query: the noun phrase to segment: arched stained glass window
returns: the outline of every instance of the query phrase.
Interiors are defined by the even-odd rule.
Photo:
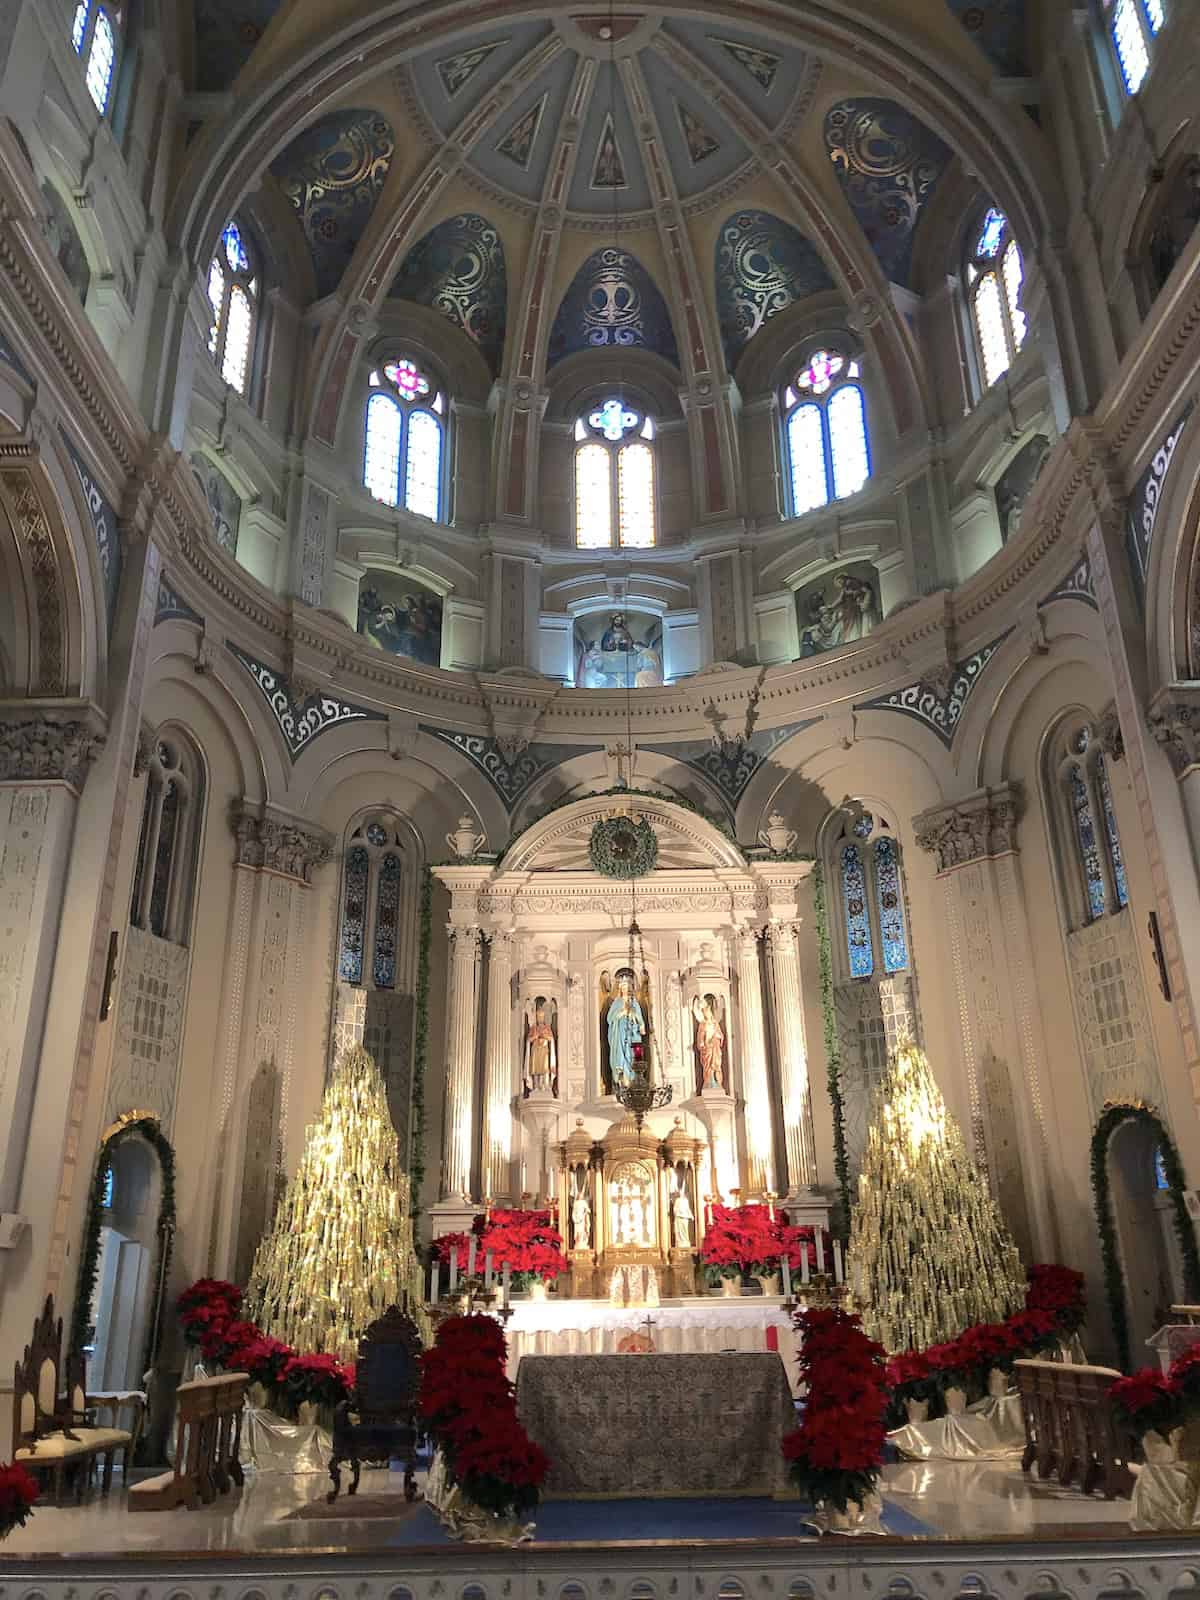
[[[356,830],[344,857],[338,973],[341,982],[377,990],[395,989],[399,970],[403,918],[416,912],[412,899],[413,873],[405,871],[405,854],[393,819],[375,818]]]
[[[363,845],[351,847],[346,856],[341,943],[339,962],[339,976],[346,983],[361,985],[364,968],[365,928],[369,878],[370,855]]]
[[[401,357],[372,372],[365,416],[363,484],[375,499],[393,506],[402,506],[415,514],[437,521],[441,517],[444,468],[444,416],[447,400],[432,378],[409,357]]]
[[[819,349],[812,356],[783,392],[782,409],[791,500],[790,515],[799,516],[855,494],[866,485],[871,472],[868,424],[858,362],[836,350]]]
[[[657,542],[656,485],[653,422],[648,416],[612,396],[575,421],[575,542],[580,549],[610,549],[615,544],[622,549],[653,548]]]
[[[89,94],[98,112],[103,116],[108,107],[116,62],[118,43],[117,29],[123,19],[120,8],[111,9],[92,0],[79,0],[73,15],[71,37],[73,48],[84,61],[84,81]]]
[[[243,396],[247,393],[250,378],[260,285],[250,246],[242,228],[232,220],[224,230],[216,253],[210,263],[207,289],[213,316],[209,339],[209,350],[225,382]]]
[[[1076,721],[1061,728],[1055,744],[1055,775],[1059,793],[1060,816],[1064,821],[1066,850],[1072,869],[1064,877],[1074,926],[1092,921],[1128,906],[1129,893],[1108,768],[1101,744],[1089,722]]]
[[[398,916],[402,865],[399,855],[389,851],[383,858],[379,870],[379,882],[376,910],[373,967],[373,979],[376,988],[394,988],[396,976]]]
[[[965,271],[966,290],[984,387],[990,387],[1008,370],[1027,337],[1027,320],[1019,302],[1023,283],[1023,257],[1004,214],[992,206],[973,230]]]
[[[1154,40],[1166,22],[1166,7],[1163,0],[1105,0],[1108,31],[1125,91],[1130,95],[1138,93],[1150,69]]]
[[[841,852],[841,876],[848,958],[852,977],[868,977],[873,973],[875,963],[866,882],[861,853],[857,845],[846,844]]]
[[[189,744],[170,732],[157,738],[146,758],[147,780],[129,916],[132,926],[176,944],[187,944],[200,831],[203,792],[202,769]]]
[[[905,969],[909,964],[903,900],[898,857],[895,842],[890,836],[881,836],[874,843],[875,883],[884,970],[889,974]]]

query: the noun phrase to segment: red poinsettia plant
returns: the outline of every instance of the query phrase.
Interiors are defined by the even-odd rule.
[[[445,1319],[438,1328],[434,1346],[422,1355],[418,1408],[423,1422],[441,1452],[448,1476],[477,1505],[499,1517],[525,1516],[536,1507],[549,1462],[543,1451],[527,1435],[517,1416],[514,1388],[506,1375],[507,1346],[501,1325],[487,1315],[473,1314]]]
[[[1107,1389],[1108,1396],[1117,1411],[1139,1438],[1153,1430],[1166,1437],[1172,1429],[1183,1424],[1185,1417],[1185,1398],[1179,1381],[1173,1376],[1152,1368],[1144,1368],[1129,1376],[1118,1379]]]
[[[811,1226],[790,1227],[783,1212],[761,1205],[730,1206],[713,1205],[705,1237],[698,1254],[710,1280],[743,1275],[769,1276],[779,1271],[781,1261],[786,1254],[790,1271],[799,1272],[803,1256],[807,1254],[810,1268],[815,1271],[818,1265],[815,1231]],[[827,1268],[832,1261],[830,1236],[822,1229],[823,1260]]]
[[[807,1397],[802,1423],[783,1438],[782,1447],[793,1483],[813,1500],[845,1513],[851,1500],[863,1504],[873,1491],[883,1460],[888,1399],[884,1348],[864,1334],[860,1318],[839,1308],[816,1308],[798,1312],[794,1321],[803,1338],[799,1366]]]
[[[204,1279],[196,1281],[178,1297],[177,1308],[186,1341],[198,1349],[204,1360],[230,1371],[244,1372],[270,1392],[274,1404],[297,1406],[304,1401],[330,1407],[348,1396],[353,1387],[352,1371],[327,1354],[302,1355],[284,1342],[264,1333],[254,1321],[239,1317],[244,1292],[239,1287],[224,1280]]]
[[[23,1525],[29,1516],[40,1492],[36,1479],[20,1462],[9,1465],[0,1464],[0,1540],[15,1528]]]
[[[445,1266],[453,1262],[459,1275],[468,1271],[471,1241],[475,1240],[475,1272],[482,1275],[487,1255],[491,1253],[494,1272],[500,1273],[508,1265],[514,1290],[521,1293],[535,1277],[547,1283],[567,1270],[561,1233],[555,1228],[550,1210],[495,1209],[474,1219],[472,1231],[440,1235],[433,1245],[436,1260]]]

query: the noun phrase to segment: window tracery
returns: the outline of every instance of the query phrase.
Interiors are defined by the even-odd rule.
[[[187,944],[201,821],[203,790],[200,763],[188,745],[172,732],[156,738],[148,759],[146,789],[131,899],[130,920],[133,926],[176,944]]]
[[[651,417],[611,395],[576,420],[574,469],[576,546],[581,549],[652,548],[657,544],[655,427]]]
[[[911,965],[902,864],[898,842],[885,821],[864,811],[853,816],[847,813],[831,844],[831,863],[839,890],[835,898],[840,908],[842,950],[846,974],[853,979],[885,978],[907,971]]]
[[[861,491],[871,475],[870,443],[859,361],[835,349],[817,349],[784,390],[782,408],[792,516],[799,516]]]
[[[378,816],[362,824],[353,834],[344,858],[338,973],[341,982],[372,989],[393,990],[397,984],[403,891],[405,879],[405,851],[393,820]]]
[[[1088,923],[1124,908],[1129,903],[1127,877],[1114,806],[1107,760],[1092,725],[1077,719],[1061,730],[1054,747],[1052,766],[1052,806],[1059,819],[1064,847],[1059,859],[1071,862],[1065,884],[1073,926]]]
[[[245,397],[248,388],[260,296],[260,278],[247,237],[236,221],[231,221],[223,231],[216,253],[210,263],[207,290],[213,315],[208,347],[224,382]]]
[[[984,387],[990,387],[1009,369],[1027,339],[1027,320],[1020,304],[1023,281],[1023,256],[1004,213],[991,206],[971,234],[971,245],[965,270],[966,290]]]
[[[1131,96],[1138,93],[1150,69],[1155,39],[1167,21],[1164,0],[1104,0],[1107,30],[1125,92]]]
[[[89,94],[98,112],[103,116],[108,109],[118,52],[119,30],[123,21],[121,8],[97,4],[95,0],[79,0],[73,16],[71,38],[73,47],[84,63],[84,80]]]
[[[433,378],[409,355],[387,361],[371,372],[366,406],[363,477],[365,487],[377,499],[436,521],[441,517],[444,468],[446,397]]]

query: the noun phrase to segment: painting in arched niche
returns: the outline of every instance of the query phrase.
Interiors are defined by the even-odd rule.
[[[877,573],[869,563],[859,562],[841,568],[797,590],[797,616],[800,640],[800,657],[806,657],[865,638],[881,620]]]
[[[661,686],[664,681],[662,623],[659,617],[636,611],[591,613],[575,623],[575,685],[580,688],[617,689]]]
[[[441,598],[410,578],[389,573],[369,572],[363,580],[359,598],[358,631],[383,651],[431,666],[440,666],[443,620],[443,604]]]

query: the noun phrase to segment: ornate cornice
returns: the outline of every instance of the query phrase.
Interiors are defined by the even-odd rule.
[[[918,846],[937,855],[939,872],[944,872],[971,862],[1012,853],[1017,849],[1015,834],[1023,806],[1023,795],[1019,784],[1011,783],[980,791],[948,806],[927,810],[912,819]]]
[[[0,710],[0,782],[24,784],[64,783],[77,794],[82,792],[90,767],[104,746],[103,718],[95,707],[75,702],[69,709],[40,711],[26,705]]]
[[[271,872],[309,884],[314,870],[332,859],[334,840],[326,831],[286,816],[253,806],[243,800],[235,806],[231,819],[236,841],[236,861],[238,865]]]
[[[1181,778],[1200,763],[1200,685],[1176,683],[1166,686],[1153,697],[1147,711],[1147,723],[1155,740],[1163,749],[1177,778]]]

